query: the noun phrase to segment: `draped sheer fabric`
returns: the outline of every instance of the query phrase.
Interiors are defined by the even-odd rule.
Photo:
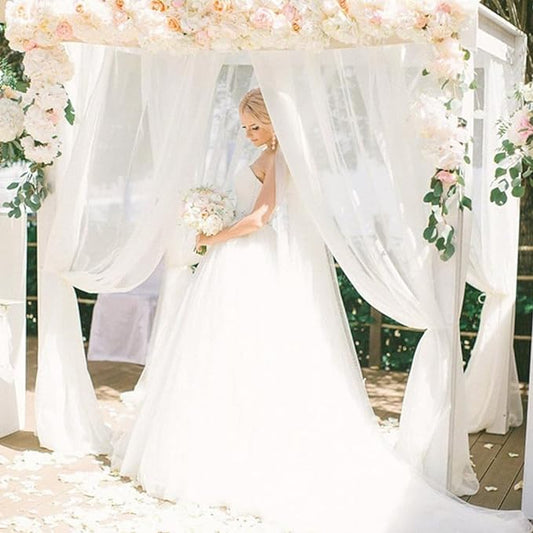
[[[518,254],[519,218],[519,200],[510,195],[506,205],[499,207],[489,202],[491,185],[496,165],[494,157],[500,142],[495,125],[498,119],[509,114],[512,101],[501,96],[512,92],[514,81],[511,66],[480,50],[476,56],[480,86],[478,98],[484,117],[477,120],[474,148],[474,184],[472,238],[468,276],[469,283],[486,294],[484,301],[478,333],[465,374],[469,430],[473,432],[485,430],[496,433],[506,433],[508,427],[522,425],[523,413],[513,346],[514,324],[514,305],[516,294],[516,278]]]
[[[86,365],[73,285],[89,292],[126,291],[144,281],[164,254],[166,267],[147,367],[136,390],[142,393],[191,276],[189,266],[199,259],[192,251],[194,236],[177,223],[182,192],[201,183],[230,188],[232,179],[249,159],[236,111],[240,96],[255,83],[248,56],[208,53],[177,57],[151,56],[124,50],[75,45],[71,50],[80,73],[71,90],[79,117],[57,167],[56,194],[42,212],[44,220],[53,220],[49,233],[42,232],[44,257],[40,280],[40,340],[36,411],[38,436],[45,447],[67,452],[108,452],[110,435],[101,420]],[[464,276],[459,257],[444,264],[421,237],[427,214],[420,204],[431,169],[421,154],[414,126],[407,117],[411,101],[423,82],[420,71],[429,50],[423,45],[391,45],[383,48],[316,52],[256,52],[250,56],[294,181],[325,243],[364,298],[377,308],[401,323],[426,330],[416,352],[404,402],[398,449],[419,469],[442,486],[450,476],[448,457],[453,457],[450,486],[458,494],[474,493],[478,487],[469,462],[465,412],[456,407],[465,404],[457,324]]]
[[[8,435],[24,427],[25,414],[26,354],[26,243],[27,221],[25,215],[18,219],[8,218],[6,209],[0,207],[0,256],[2,260],[2,275],[0,279],[0,405],[2,405],[2,415],[0,419],[0,436]],[[7,185],[18,178],[22,170],[18,165],[0,169],[0,186],[6,193],[0,193],[0,205],[11,200],[12,191],[7,191]]]
[[[64,149],[65,153],[55,168],[56,193],[41,217],[50,221],[49,235],[42,234],[42,269],[40,275],[40,320],[39,364],[36,389],[36,414],[37,432],[42,445],[58,451],[80,453],[100,453],[109,451],[109,432],[102,421],[86,365],[74,286],[89,292],[127,291],[145,280],[159,262],[171,237],[185,238],[167,231],[176,225],[180,192],[199,180],[199,162],[203,161],[213,90],[220,67],[220,59],[215,55],[177,57],[158,62],[158,72],[148,58],[117,49],[79,45],[72,46],[72,57],[82,75],[76,78],[70,91],[79,116]],[[180,84],[157,85],[157,73],[171,71],[183,76]],[[173,261],[179,267],[195,262],[190,239],[187,247],[180,247],[181,256]],[[174,288],[182,276],[171,279]],[[85,79],[88,73],[92,74],[92,83]]]
[[[447,479],[454,493],[469,494],[476,492],[478,485],[469,460],[465,413],[460,408],[464,394],[457,325],[462,296],[449,288],[458,287],[461,294],[464,275],[457,258],[444,264],[421,237],[427,214],[420,201],[431,169],[423,157],[414,125],[409,118],[409,110],[422,81],[420,74],[428,49],[417,45],[396,45],[375,49],[337,50],[315,54],[307,52],[258,52],[253,55],[254,66],[292,175],[325,242],[355,287],[370,304],[402,324],[426,330],[417,348],[408,383],[401,416],[398,449],[417,468],[443,486]],[[448,472],[448,457],[453,457],[451,477]]]

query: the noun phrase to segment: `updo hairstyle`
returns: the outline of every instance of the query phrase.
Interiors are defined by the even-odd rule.
[[[240,114],[247,113],[264,125],[271,125],[271,120],[269,115],[260,88],[254,88],[245,94],[241,100],[239,107]]]

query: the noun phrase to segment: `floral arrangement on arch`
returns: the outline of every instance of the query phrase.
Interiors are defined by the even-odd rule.
[[[508,121],[500,121],[498,133],[502,139],[501,147],[493,159],[498,165],[495,171],[495,176],[489,200],[497,205],[504,205],[507,201],[509,191],[513,197],[521,198],[524,194],[526,182],[533,187],[533,81],[516,89],[515,96],[518,102],[518,107]]]
[[[151,51],[189,52],[195,50],[319,49],[337,45],[371,45],[402,42],[423,42],[432,44],[434,59],[424,68],[424,74],[438,81],[442,89],[437,94],[423,95],[413,108],[427,155],[436,167],[424,200],[431,205],[424,237],[438,248],[444,260],[454,254],[454,228],[446,220],[454,201],[462,208],[470,206],[470,201],[464,194],[464,165],[469,163],[468,152],[470,140],[466,120],[460,117],[463,93],[473,85],[467,74],[469,54],[461,45],[460,34],[473,19],[477,9],[477,0],[140,0],[56,0],[44,3],[30,0],[8,0],[6,8],[7,36],[13,49],[26,52],[25,65],[31,83],[26,95],[6,93],[1,95],[0,104],[11,108],[14,142],[20,142],[28,159],[39,165],[49,165],[60,155],[60,138],[53,133],[63,115],[74,118],[62,85],[72,76],[73,70],[62,43],[72,41],[139,47]],[[18,105],[24,115],[14,109]]]

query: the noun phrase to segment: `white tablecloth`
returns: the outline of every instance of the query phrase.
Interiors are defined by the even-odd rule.
[[[115,361],[145,364],[150,337],[157,304],[161,274],[159,267],[146,282],[128,293],[119,293],[99,294],[93,312],[88,352],[88,359],[94,361]]]

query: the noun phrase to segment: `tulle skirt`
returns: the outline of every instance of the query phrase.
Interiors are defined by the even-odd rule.
[[[148,493],[163,498],[230,507],[233,511],[256,515],[280,524],[288,531],[326,533],[393,533],[433,532],[504,533],[531,531],[528,521],[519,513],[498,513],[475,508],[430,486],[395,455],[382,440],[365,393],[362,377],[353,353],[325,251],[310,265],[304,253],[298,256],[283,253],[276,230],[269,225],[252,235],[212,247],[197,271],[159,355],[155,354],[147,381],[147,395],[132,426],[115,444],[113,463],[123,474],[138,480]]]

